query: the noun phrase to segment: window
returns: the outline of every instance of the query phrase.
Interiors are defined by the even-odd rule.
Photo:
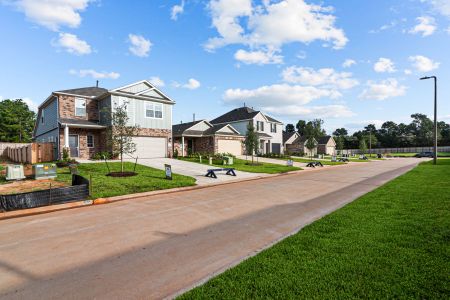
[[[92,134],[88,134],[87,137],[87,147],[90,148],[94,148],[94,136]]]
[[[272,123],[269,125],[271,125],[270,128],[271,126],[271,131],[272,133],[276,133],[277,131],[277,125]]]
[[[264,122],[260,121],[257,121],[257,131],[264,131]]]
[[[145,110],[145,117],[150,118],[157,118],[162,119],[163,117],[162,108],[162,104],[156,103],[146,103]]]
[[[43,108],[41,111],[41,123],[44,123],[44,114],[45,110]]]
[[[80,98],[76,98],[75,101],[75,116],[79,116],[82,117],[86,116],[86,99]]]

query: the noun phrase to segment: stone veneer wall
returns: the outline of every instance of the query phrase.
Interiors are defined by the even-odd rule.
[[[88,159],[92,157],[96,153],[102,151],[107,151],[106,138],[106,130],[98,130],[75,128],[69,128],[69,134],[75,134],[79,135],[79,158],[84,159]],[[59,150],[60,156],[62,159],[62,153],[64,146],[64,128],[60,128],[60,148]],[[87,135],[91,133],[94,137],[94,148],[87,148]]]
[[[246,139],[243,137],[229,136],[225,136],[219,135],[221,136],[198,137],[190,138],[185,136],[185,155],[187,155],[187,139],[194,139],[194,152],[211,153],[218,153],[218,140],[236,140],[243,141]],[[178,155],[182,156],[181,137],[176,137],[178,138],[174,138],[174,149],[178,150]],[[241,154],[245,153],[245,147],[243,144]]]
[[[98,101],[88,98],[83,98],[87,100],[86,101],[86,115],[82,117],[78,116],[75,116],[75,96],[63,95],[58,95],[59,103],[59,114],[60,118],[78,119],[87,120],[98,121],[99,119]],[[82,98],[84,97],[77,97]]]

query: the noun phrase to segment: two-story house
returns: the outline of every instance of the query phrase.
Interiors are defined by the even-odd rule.
[[[63,148],[70,149],[70,157],[86,159],[90,158],[99,151],[109,151],[106,140],[106,131],[112,119],[107,115],[109,111],[114,111],[117,107],[125,104],[130,125],[140,125],[139,134],[132,139],[136,144],[136,151],[132,156],[142,158],[165,157],[171,156],[172,150],[172,107],[176,103],[147,81],[143,80],[129,85],[110,90],[98,87],[86,87],[52,92],[50,96],[39,106],[37,119],[34,134],[34,140],[41,142],[54,142],[57,155],[61,159]]]
[[[264,154],[271,153],[280,154],[284,153],[283,140],[283,123],[259,111],[244,106],[239,108],[233,109],[209,122],[214,125],[225,124],[229,124],[242,135],[246,135],[249,122],[251,122],[257,132],[259,139],[259,153]]]

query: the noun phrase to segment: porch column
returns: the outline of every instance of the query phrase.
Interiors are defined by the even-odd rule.
[[[182,136],[181,143],[182,141],[181,145],[182,151],[182,157],[186,156],[185,155],[185,151],[184,140],[184,136]]]
[[[69,127],[67,124],[64,128],[64,146],[65,148],[69,148]]]

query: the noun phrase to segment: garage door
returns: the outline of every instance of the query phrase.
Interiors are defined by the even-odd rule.
[[[221,153],[230,153],[234,155],[240,155],[242,154],[242,150],[241,141],[237,140],[220,140],[219,138],[218,143],[218,152]]]
[[[132,139],[136,146],[136,152],[131,156],[141,158],[155,158],[166,157],[167,150],[167,145],[166,138],[156,137],[136,137]]]
[[[279,143],[272,143],[272,153],[277,154],[281,154],[281,144]]]

